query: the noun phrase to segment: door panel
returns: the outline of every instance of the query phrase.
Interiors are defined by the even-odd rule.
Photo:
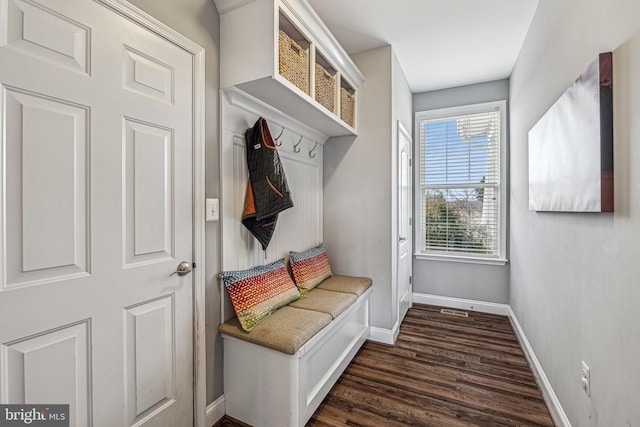
[[[7,4],[6,9],[6,33],[5,38],[7,45],[18,50],[27,55],[74,70],[85,73],[89,72],[90,42],[90,29],[83,25],[38,3],[19,0],[11,0],[2,2]]]
[[[192,276],[170,276],[180,261],[192,261],[193,57],[181,48],[92,0],[0,0],[0,87],[2,98],[0,117],[5,132],[0,135],[1,264],[0,311],[0,327],[0,403],[70,403],[71,426],[188,426],[193,420]]]
[[[87,108],[61,99],[54,99],[45,95],[5,86],[3,92],[4,113],[2,119],[5,125],[6,137],[3,146],[6,156],[5,168],[7,200],[16,202],[6,204],[5,217],[8,224],[6,242],[8,248],[5,267],[6,279],[1,288],[10,289],[32,284],[46,283],[66,277],[87,275],[88,269],[88,227],[89,208],[86,196],[88,181],[87,161],[88,145],[87,133],[89,112]]]
[[[74,412],[70,415],[77,426],[90,425],[89,413],[90,395],[85,392],[90,389],[91,369],[91,352],[89,334],[89,321],[84,321],[76,324],[53,330],[2,345],[0,350],[4,360],[0,373],[5,380],[6,394],[2,403],[18,404],[26,402],[47,402],[47,404],[70,404]]]
[[[125,155],[124,165],[126,188],[125,200],[127,260],[126,265],[170,258],[173,256],[174,229],[173,224],[173,164],[174,138],[172,130],[149,124],[137,122],[127,118],[125,122]]]
[[[173,90],[174,76],[173,69],[168,65],[161,62],[156,59],[134,50],[130,46],[125,46],[126,57],[124,62],[125,66],[125,87],[133,92],[153,97],[167,102],[174,103]]]
[[[130,424],[138,422],[153,412],[157,412],[175,403],[176,394],[175,383],[175,361],[176,351],[173,333],[174,322],[173,297],[169,296],[125,309],[126,317],[126,368],[127,386],[126,407],[127,419]]]

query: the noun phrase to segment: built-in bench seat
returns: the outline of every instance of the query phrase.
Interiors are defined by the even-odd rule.
[[[226,413],[232,417],[254,426],[302,426],[307,422],[369,335],[369,299],[371,291],[371,279],[366,278],[332,275],[301,298],[286,306],[281,308],[256,325],[250,333],[243,330],[237,318],[227,321],[219,327],[224,341],[224,374]]]
[[[321,289],[340,292],[351,293],[359,297],[370,288],[372,281],[370,278],[348,276],[332,275],[319,284],[316,289]]]

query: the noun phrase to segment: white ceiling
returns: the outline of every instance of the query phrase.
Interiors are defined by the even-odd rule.
[[[421,92],[507,78],[511,73],[538,4],[538,0],[308,0],[315,10],[349,54],[357,53],[385,45],[392,45],[413,92]]]

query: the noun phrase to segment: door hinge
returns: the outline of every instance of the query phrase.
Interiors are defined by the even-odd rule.
[[[409,226],[412,226],[412,219],[410,216],[409,221]]]
[[[412,275],[410,275],[409,278],[409,284],[412,284]]]
[[[412,167],[412,158],[410,158],[409,161],[409,167]]]

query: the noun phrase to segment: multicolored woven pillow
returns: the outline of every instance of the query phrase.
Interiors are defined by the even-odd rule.
[[[236,313],[243,329],[249,332],[262,320],[281,307],[300,298],[300,293],[294,284],[285,266],[284,258],[270,264],[241,271],[220,272],[219,276],[223,281],[229,294]]]
[[[315,287],[328,277],[332,276],[332,272],[330,266],[329,261],[322,243],[321,244],[304,252],[290,252],[290,260],[291,268],[295,282],[298,287],[303,294],[309,291]]]

